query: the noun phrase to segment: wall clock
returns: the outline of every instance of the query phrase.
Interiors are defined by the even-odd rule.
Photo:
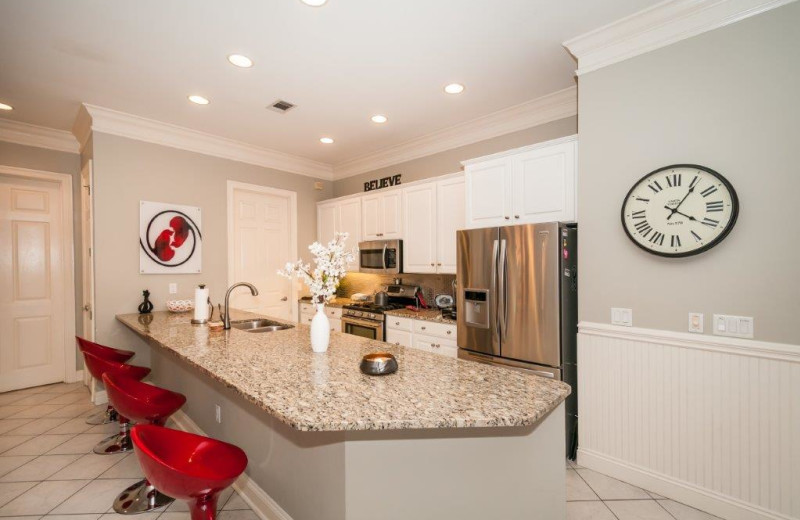
[[[679,164],[664,167],[651,172],[638,181],[628,193],[623,203],[621,217],[626,234],[639,247],[653,254],[669,257],[683,257],[698,254],[715,246],[729,234],[737,219],[739,208],[738,198],[732,185],[721,174],[703,166],[687,164]]]

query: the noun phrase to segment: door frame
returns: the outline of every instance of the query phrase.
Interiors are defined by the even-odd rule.
[[[297,207],[297,193],[293,191],[236,181],[227,180],[227,243],[228,255],[227,284],[229,288],[233,282],[234,276],[234,253],[233,234],[234,210],[233,199],[235,190],[248,191],[282,197],[289,199],[289,209],[291,221],[289,226],[290,238],[290,253],[295,260],[298,256],[297,243],[297,220],[298,216]],[[298,320],[298,289],[296,280],[292,280],[291,286],[290,309],[290,319],[294,321]],[[286,259],[287,263],[293,259]]]
[[[26,179],[41,180],[57,183],[61,194],[62,210],[62,256],[64,260],[62,265],[64,284],[64,343],[63,347],[64,355],[64,381],[69,383],[79,381],[82,377],[82,371],[78,371],[76,367],[75,323],[76,317],[75,295],[73,211],[73,176],[68,174],[0,165],[0,174]]]

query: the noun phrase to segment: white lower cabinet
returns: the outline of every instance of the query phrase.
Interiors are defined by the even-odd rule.
[[[341,323],[342,309],[339,307],[326,306],[324,311],[330,322],[330,327],[332,332],[341,332]],[[303,324],[310,325],[316,311],[313,304],[303,302],[299,304],[299,318],[298,322]]]
[[[423,320],[419,320],[386,315],[385,319],[386,333],[386,343],[404,346],[455,358],[458,351],[456,339],[456,324],[439,323]]]

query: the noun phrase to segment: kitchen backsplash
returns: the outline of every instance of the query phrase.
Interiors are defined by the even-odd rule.
[[[429,305],[433,306],[434,296],[438,294],[447,294],[454,295],[452,285],[455,281],[456,275],[438,274],[415,274],[383,275],[349,272],[341,282],[336,296],[349,297],[355,293],[362,293],[370,295],[385,288],[386,284],[392,284],[395,278],[400,278],[405,285],[417,285],[421,287],[425,298]]]

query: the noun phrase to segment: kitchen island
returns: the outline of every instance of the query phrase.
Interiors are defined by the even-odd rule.
[[[330,519],[502,519],[565,518],[564,461],[564,412],[562,403],[571,390],[565,384],[516,371],[422,352],[340,333],[332,333],[329,351],[317,355],[310,350],[308,326],[299,325],[287,330],[256,334],[235,330],[212,332],[207,327],[190,325],[188,316],[157,312],[145,317],[135,314],[116,317],[151,346],[154,382],[187,395],[186,413],[208,434],[242,446],[249,458],[248,475],[269,496],[263,500],[270,508],[295,520]],[[400,368],[395,374],[379,377],[364,376],[357,367],[363,354],[384,350],[396,355]],[[215,421],[215,405],[221,406],[221,422]]]

